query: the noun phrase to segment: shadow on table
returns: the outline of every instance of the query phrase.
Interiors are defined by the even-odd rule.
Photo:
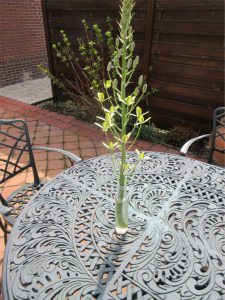
[[[101,248],[103,249],[107,252],[105,256],[104,261],[100,266],[99,268],[98,281],[98,285],[95,290],[93,294],[96,298],[94,299],[101,300],[112,300],[116,299],[117,295],[117,288],[115,288],[115,286],[116,282],[123,270],[119,270],[120,264],[121,266],[122,256],[119,261],[118,263],[118,259],[123,253],[124,255],[123,246],[123,238],[121,237],[122,238],[117,240],[115,239],[111,239],[107,244],[105,248]],[[118,276],[115,277],[116,272],[118,272]],[[109,250],[111,251],[109,254]],[[122,291],[122,287],[121,285],[121,289]]]

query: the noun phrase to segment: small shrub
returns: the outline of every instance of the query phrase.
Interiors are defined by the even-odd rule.
[[[153,122],[149,121],[141,127],[140,133],[139,136],[141,139],[149,141],[155,143],[165,143],[165,140],[167,132],[168,131],[157,128]],[[131,118],[128,124],[127,125],[127,130],[131,130],[132,129],[135,123],[135,119],[131,117]],[[138,129],[134,130],[134,136],[137,132],[137,130]]]
[[[180,148],[189,140],[200,135],[201,134],[200,130],[199,130],[192,126],[182,125],[178,126],[176,126],[172,129],[168,131],[167,136],[166,134],[165,142],[175,147]],[[202,149],[204,145],[204,141],[200,140],[200,141],[195,142],[190,149],[190,151],[194,152],[198,152]]]
[[[115,49],[115,45],[112,32],[113,30],[110,19],[107,19],[108,29],[103,35],[102,31],[97,24],[94,24],[92,28],[90,28],[85,20],[82,21],[85,32],[85,40],[78,38],[77,40],[79,45],[78,49],[80,53],[80,59],[75,56],[71,46],[71,42],[64,30],[60,30],[61,37],[61,41],[52,45],[52,47],[56,54],[56,56],[64,65],[68,71],[67,73],[72,74],[72,79],[62,73],[57,75],[57,77],[52,74],[48,68],[40,65],[38,66],[39,70],[49,77],[53,84],[60,88],[63,92],[71,101],[69,105],[72,106],[74,102],[74,108],[79,107],[82,112],[87,111],[87,114],[95,119],[96,115],[102,114],[101,104],[96,100],[97,92],[104,90],[103,82],[105,81],[105,76],[108,60],[111,59]],[[94,38],[90,39],[90,31],[92,29]]]
[[[156,127],[154,123],[149,123],[151,124],[144,125],[142,129],[140,134],[140,138],[146,140],[150,141],[154,143],[157,143],[164,144],[165,142],[167,131],[165,130],[160,129]]]

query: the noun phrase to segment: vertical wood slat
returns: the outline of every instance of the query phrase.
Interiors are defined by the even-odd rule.
[[[154,18],[154,8],[155,0],[147,0],[147,13],[145,31],[144,53],[143,64],[143,70],[146,80],[148,80],[149,74],[150,61],[151,51],[152,42]]]

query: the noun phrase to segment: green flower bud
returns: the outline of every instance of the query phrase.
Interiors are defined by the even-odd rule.
[[[119,47],[119,40],[120,39],[116,38],[116,47]]]
[[[133,52],[135,48],[135,42],[132,42],[131,46],[130,50],[131,48],[131,52]]]
[[[97,24],[94,24],[93,27],[94,30],[96,31],[100,30],[98,31],[101,31]]]
[[[132,97],[131,95],[126,98],[126,103],[128,106],[133,105],[135,101],[135,97]]]
[[[142,152],[140,153],[138,158],[140,159],[138,160],[142,160],[144,158],[145,154],[146,153]]]
[[[118,52],[117,56],[118,56],[119,59],[122,55],[122,49],[119,49]]]
[[[142,114],[142,110],[138,105],[136,108],[136,113],[138,119]]]
[[[138,83],[139,86],[142,86],[144,78],[142,74],[139,78]]]
[[[143,123],[144,121],[144,116],[141,114],[138,118],[139,123]]]
[[[114,79],[113,84],[113,88],[116,89],[118,85],[118,80],[116,79]]]
[[[98,99],[101,103],[104,102],[105,98],[104,94],[99,92],[97,95],[98,95]]]
[[[130,57],[127,64],[127,68],[130,69],[132,65],[132,59]]]
[[[153,94],[158,92],[158,89],[154,87],[151,89],[151,91]]]
[[[108,123],[111,123],[111,114],[110,113],[106,113],[105,118]]]
[[[109,128],[109,126],[108,122],[103,122],[102,127],[103,132],[107,132]]]
[[[138,95],[140,91],[139,87],[135,88],[134,92],[134,96],[138,96]]]
[[[113,113],[115,112],[115,108],[116,107],[112,106],[110,108],[110,113],[114,114]]]
[[[124,174],[127,174],[130,169],[131,165],[129,164],[124,164],[123,166],[123,170]]]
[[[89,29],[88,25],[85,19],[83,19],[82,22],[83,25],[86,30]]]
[[[133,67],[136,68],[139,63],[139,56],[136,56],[136,57],[133,63]]]
[[[110,72],[112,67],[112,63],[110,62],[109,62],[107,67],[107,71]]]
[[[142,88],[143,93],[147,93],[146,92],[148,88],[147,84],[144,84],[143,89]]]
[[[110,88],[112,83],[111,84],[111,80],[107,80],[104,84],[105,89],[109,89]]]
[[[110,150],[113,150],[114,149],[114,145],[113,142],[109,142],[108,146]]]

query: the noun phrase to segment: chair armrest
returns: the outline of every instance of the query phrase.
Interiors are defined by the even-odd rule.
[[[5,206],[6,205],[0,205],[0,214],[4,215],[5,216],[9,215],[10,213],[13,209],[13,208]]]
[[[193,143],[201,139],[206,138],[208,138],[212,135],[210,134],[204,134],[206,135],[202,135],[195,138],[191,139],[184,144],[180,150],[180,155],[185,156],[187,154],[188,150]]]
[[[82,160],[81,158],[72,153],[68,151],[56,148],[41,147],[37,146],[33,146],[32,149],[35,150],[42,150],[56,152],[60,153],[66,156],[71,160],[77,163],[81,162]]]

